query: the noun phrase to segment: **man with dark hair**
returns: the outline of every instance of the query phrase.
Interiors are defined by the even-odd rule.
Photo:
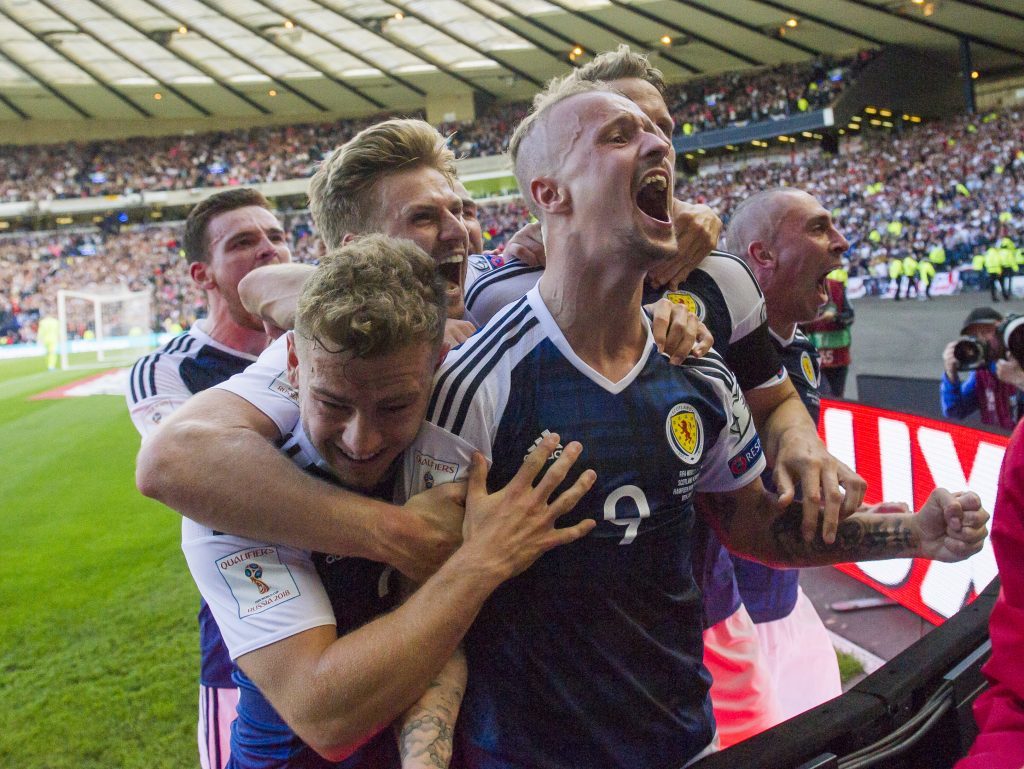
[[[291,254],[284,231],[263,195],[255,190],[240,187],[211,195],[193,208],[186,220],[184,242],[191,280],[206,291],[208,315],[157,351],[138,360],[131,371],[126,395],[131,416],[144,441],[160,427],[164,419],[194,394],[215,385],[250,366],[266,346],[267,337],[261,320],[244,309],[238,295],[238,281],[256,267],[290,262]],[[229,759],[230,724],[234,720],[238,691],[231,678],[232,665],[207,604],[201,602],[199,616],[201,658],[198,739],[202,769],[222,769]]]

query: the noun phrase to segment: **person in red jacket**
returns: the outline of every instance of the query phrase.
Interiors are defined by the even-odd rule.
[[[1001,582],[1001,590],[990,617],[991,657],[982,669],[991,686],[974,702],[974,713],[980,732],[967,757],[956,764],[954,769],[1020,769],[1024,764],[1024,667],[1020,664],[1024,653],[1024,427],[1018,423],[1007,448],[1001,470],[991,532],[991,539]]]
[[[850,347],[851,343],[850,327],[854,319],[854,312],[846,296],[845,286],[842,282],[826,278],[825,284],[830,299],[816,320],[801,326],[819,352],[822,380],[819,389],[822,395],[840,398],[844,395],[846,379],[851,361]]]

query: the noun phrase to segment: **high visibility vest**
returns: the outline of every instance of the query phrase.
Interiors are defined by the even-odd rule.
[[[889,275],[890,279],[895,279],[900,278],[903,274],[903,260],[894,257],[889,263]]]
[[[986,272],[990,274],[1000,274],[1002,270],[1001,249],[998,249],[993,246],[987,249],[984,254],[984,264]]]
[[[918,266],[918,272],[920,280],[926,285],[930,284],[931,280],[935,276],[936,272],[935,268],[932,262],[927,260],[921,260]]]
[[[898,221],[893,221],[888,223],[887,227],[887,231],[891,234],[898,237],[901,234],[903,227],[902,223]]]
[[[1012,271],[1016,271],[1017,267],[1016,250],[1013,248],[1004,247],[999,249],[1000,255],[1001,265],[1005,270]]]
[[[975,254],[972,261],[972,269],[980,272],[984,269],[985,265],[985,257],[983,253]]]
[[[903,258],[903,274],[909,277],[913,277],[917,274],[918,266],[918,260],[914,257],[909,255]]]
[[[881,242],[881,235],[877,229],[872,229],[869,234],[868,237],[869,240],[875,243]]]
[[[928,257],[930,262],[934,265],[943,265],[946,261],[946,253],[944,248],[942,245],[938,245],[929,251]]]

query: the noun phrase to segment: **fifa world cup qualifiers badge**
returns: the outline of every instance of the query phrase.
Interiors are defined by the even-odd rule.
[[[237,604],[239,619],[254,616],[299,596],[300,591],[286,564],[282,563],[277,547],[250,547],[225,556],[217,560],[218,569],[228,586]]]

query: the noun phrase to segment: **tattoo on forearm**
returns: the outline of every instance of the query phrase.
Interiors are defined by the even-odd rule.
[[[422,767],[426,769],[448,769],[453,749],[453,727],[463,692],[461,688],[453,687],[441,691],[441,701],[408,713],[398,738],[399,750],[403,767]],[[431,682],[430,689],[442,686],[441,682],[436,680]]]
[[[911,531],[901,516],[854,516],[839,523],[835,542],[831,544],[824,543],[820,519],[814,539],[810,542],[804,541],[801,529],[803,514],[801,506],[795,503],[772,523],[771,530],[772,543],[783,561],[790,565],[799,566],[892,557],[899,557],[915,546],[914,538]]]
[[[453,740],[453,730],[445,717],[425,711],[406,723],[400,736],[400,750],[403,766],[410,759],[416,759],[421,766],[443,769],[448,767],[452,752]]]

